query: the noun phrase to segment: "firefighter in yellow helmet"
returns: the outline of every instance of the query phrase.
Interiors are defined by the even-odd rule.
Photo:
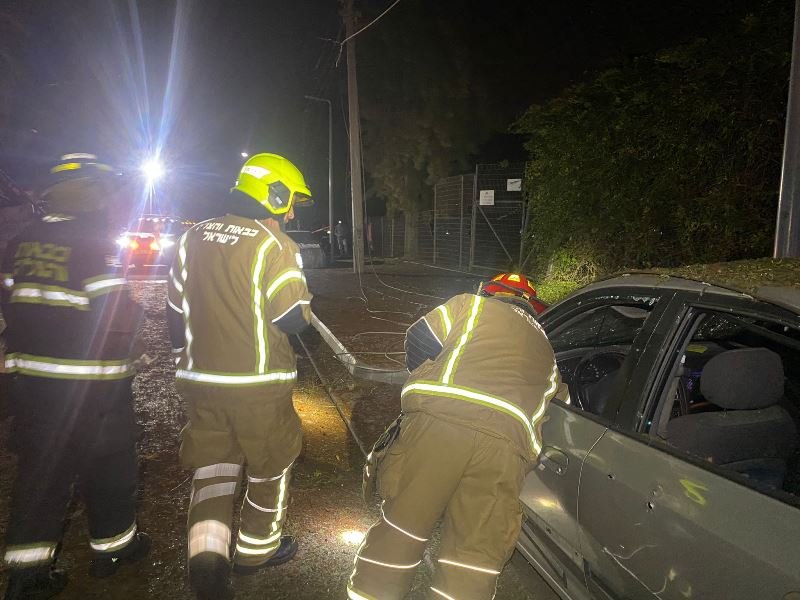
[[[198,598],[230,598],[231,543],[235,543],[233,570],[244,575],[291,560],[297,551],[296,539],[282,534],[289,498],[291,468],[303,443],[300,422],[291,402],[296,373],[296,358],[287,336],[302,331],[310,321],[310,300],[298,247],[281,229],[281,225],[294,217],[294,205],[308,201],[311,194],[300,171],[287,159],[273,154],[256,154],[244,163],[235,186],[221,206],[223,215],[194,225],[180,240],[169,278],[167,316],[173,350],[177,357],[176,387],[187,401],[188,423],[182,432],[181,459],[184,466],[194,470],[188,520],[188,559],[190,583]],[[233,504],[244,475],[247,483],[238,533],[232,530]]]
[[[365,465],[365,490],[375,479],[383,501],[380,520],[372,526],[357,553],[347,592],[350,600],[400,600],[406,596],[436,522],[443,519],[441,542],[432,585],[426,597],[430,599],[488,600],[493,597],[498,575],[511,555],[521,527],[521,508],[518,500],[524,476],[541,450],[541,421],[549,402],[559,389],[560,377],[552,349],[535,316],[535,292],[525,277],[512,272],[481,286],[479,293],[455,296],[414,323],[407,332],[405,347],[410,378],[401,391],[402,415],[376,444]]]

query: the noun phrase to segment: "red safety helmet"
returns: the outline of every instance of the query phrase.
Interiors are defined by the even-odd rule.
[[[529,303],[537,314],[543,312],[548,306],[537,299],[537,293],[531,282],[525,275],[510,273],[503,273],[496,276],[490,281],[482,283],[479,289],[479,293],[486,296],[514,296],[522,298]]]

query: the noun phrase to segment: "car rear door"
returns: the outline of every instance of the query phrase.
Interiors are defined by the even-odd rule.
[[[797,509],[724,478],[639,439],[610,430],[593,448],[584,466],[579,499],[582,545],[587,567],[587,582],[595,598],[684,600],[688,598],[716,598],[728,600],[789,600],[788,592],[800,592],[800,557],[798,553],[800,522]]]
[[[583,466],[578,503],[581,547],[585,556],[587,583],[595,598],[682,600],[688,598],[723,598],[727,600],[787,600],[800,598],[800,516],[799,499],[779,491],[769,493],[737,474],[689,456],[654,435],[648,404],[671,402],[666,395],[667,372],[683,358],[691,338],[690,329],[695,307],[700,303],[727,316],[753,311],[754,302],[723,297],[715,307],[713,296],[684,292],[674,319],[663,319],[654,337],[652,372],[634,384],[640,386],[639,401],[629,405],[627,415],[640,420],[634,431],[617,426],[606,433],[591,450]]]

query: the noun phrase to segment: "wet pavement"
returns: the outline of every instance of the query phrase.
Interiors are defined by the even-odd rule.
[[[358,437],[368,448],[399,411],[399,387],[365,381],[354,381],[313,329],[302,338],[330,388],[332,400],[301,347],[297,345],[299,379],[293,399],[305,432],[304,449],[294,471],[287,531],[299,537],[300,550],[294,562],[248,577],[233,576],[237,598],[312,599],[345,598],[345,587],[359,539],[377,515],[377,506],[366,506],[360,498],[362,454],[332,401],[336,401]],[[122,568],[112,579],[96,581],[86,575],[90,557],[86,542],[88,535],[84,507],[78,500],[70,507],[68,526],[58,563],[70,571],[70,584],[59,598],[191,598],[185,572],[185,527],[190,475],[178,463],[178,434],[185,420],[183,403],[173,387],[174,372],[164,318],[166,284],[159,278],[131,282],[137,299],[146,309],[145,335],[149,354],[157,359],[136,377],[134,388],[137,415],[142,429],[139,444],[140,466],[139,525],[153,537],[152,554],[139,564]],[[454,293],[474,290],[478,280],[461,274],[404,264],[368,268],[360,283],[348,269],[308,271],[316,313],[360,360],[379,369],[400,369],[402,333],[413,320]],[[517,553],[501,575],[496,600],[554,600],[558,598]],[[0,424],[0,536],[4,533],[15,459],[7,453],[8,422]],[[427,552],[409,599],[416,600],[425,596],[436,547]],[[0,591],[5,587],[6,571],[0,571]]]

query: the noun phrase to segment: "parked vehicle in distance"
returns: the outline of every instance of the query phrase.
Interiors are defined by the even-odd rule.
[[[152,215],[147,214],[141,216],[128,227],[117,239],[117,243],[120,248],[120,263],[127,268],[148,268],[169,266],[177,250],[177,243],[180,237],[193,223],[176,216]]]
[[[328,265],[328,260],[321,244],[319,237],[310,231],[286,231],[285,233],[299,246],[304,268],[322,268]]]
[[[537,467],[527,476],[521,498],[525,515],[517,548],[564,600],[684,600],[688,598],[738,600],[779,600],[800,595],[800,288],[763,288],[753,295],[690,280],[651,274],[629,274],[589,285],[544,312],[539,318],[555,350],[559,368],[570,392],[551,402],[543,429],[543,447]]]
[[[332,265],[334,261],[332,253],[331,241],[330,240],[330,227],[326,226],[316,229],[311,232],[315,239],[319,242],[325,258],[325,264],[328,266]]]

